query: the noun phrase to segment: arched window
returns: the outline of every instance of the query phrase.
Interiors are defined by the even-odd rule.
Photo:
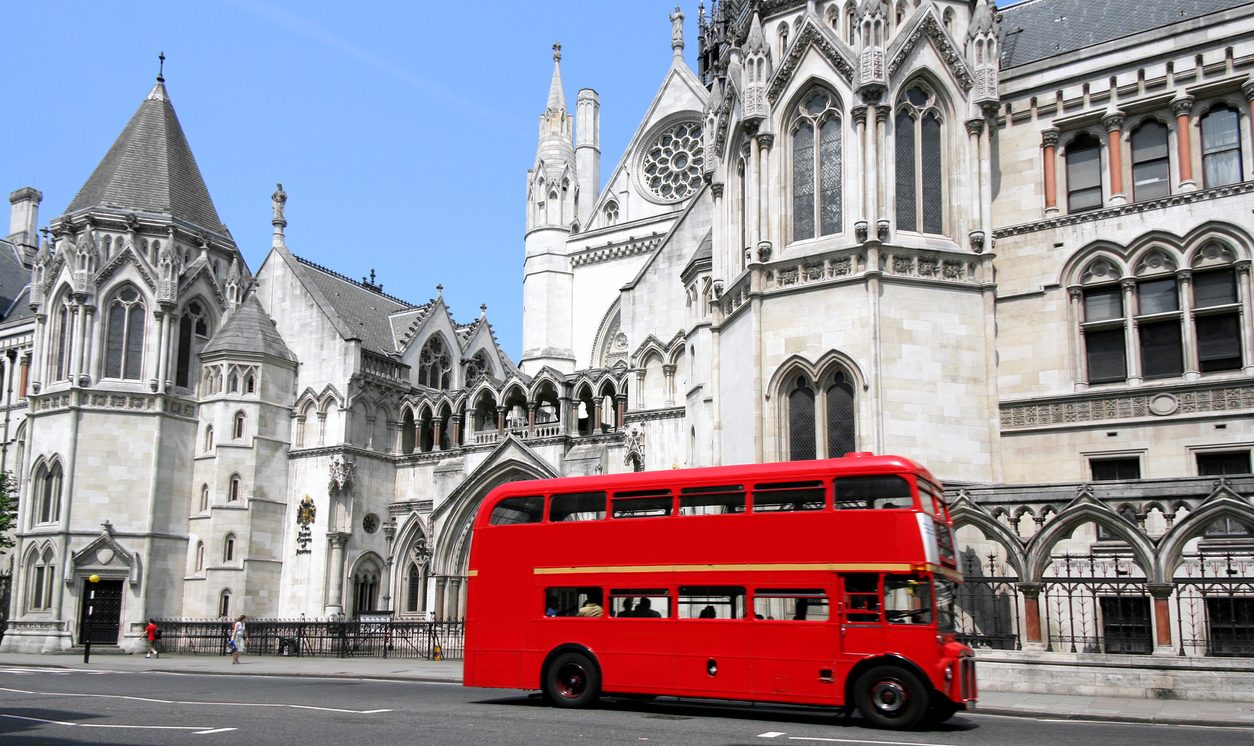
[[[54,381],[66,380],[69,375],[70,331],[72,314],[67,303],[63,301],[56,314],[54,335],[55,345],[51,362]]]
[[[1091,134],[1086,132],[1075,137],[1068,146],[1065,155],[1068,203],[1068,211],[1073,213],[1102,207],[1101,145],[1099,140]]]
[[[807,373],[794,374],[786,379],[782,399],[785,403],[785,447],[789,460],[805,460],[817,458],[837,458],[857,450],[855,390],[849,375],[845,370],[832,367],[817,378],[818,384]]]
[[[418,377],[418,384],[434,389],[445,390],[451,388],[451,360],[443,336],[435,333],[426,343],[419,354]]]
[[[199,512],[204,512],[209,509],[210,497],[210,489],[208,484],[202,484],[199,500],[198,509]]]
[[[787,397],[788,407],[789,460],[807,460],[816,458],[815,427],[815,395],[806,376],[799,376]]]
[[[233,533],[229,533],[224,537],[223,552],[223,563],[229,563],[234,562],[235,558],[236,544],[236,538]]]
[[[402,419],[401,430],[401,452],[404,454],[412,454],[415,449],[415,430],[416,424],[413,411],[406,408]]]
[[[1240,148],[1240,139],[1239,116],[1236,110],[1227,106],[1219,106],[1210,110],[1200,121],[1203,161],[1203,186],[1209,188],[1242,182],[1242,162]]]
[[[236,502],[240,500],[241,494],[241,478],[239,474],[232,474],[229,479],[228,485],[227,502]]]
[[[51,465],[46,471],[41,467],[36,480],[35,487],[39,497],[37,523],[53,523],[59,520],[59,508],[61,496],[63,469],[58,460]]]
[[[212,425],[207,425],[205,430],[204,443],[204,451],[211,451],[214,446],[214,430]]]
[[[198,541],[196,546],[194,558],[194,572],[199,573],[204,571],[205,565],[205,549],[203,541]]]
[[[232,435],[233,439],[238,440],[242,439],[245,433],[246,417],[245,412],[239,411],[234,415],[233,424],[233,431]]]
[[[231,591],[228,589],[223,589],[220,594],[218,610],[218,616],[224,618],[229,618],[231,609]]]
[[[619,219],[619,207],[617,201],[611,200],[606,203],[603,211],[604,221],[607,226],[615,225]]]
[[[49,547],[44,550],[42,555],[31,554],[27,573],[27,601],[26,606],[28,611],[45,611],[51,609],[56,575],[53,550]]]
[[[245,394],[251,394],[255,393],[256,383],[256,378],[254,374],[250,372],[245,377]]]
[[[238,372],[234,369],[231,369],[228,375],[227,382],[227,391],[230,393],[238,393],[240,388],[240,380]]]
[[[936,94],[927,86],[915,84],[899,99],[894,125],[896,209],[897,228],[901,230],[937,234],[944,234],[944,182],[942,148],[942,118]]]
[[[105,362],[105,377],[129,380],[139,380],[142,376],[145,318],[144,305],[138,292],[133,287],[126,287],[117,292],[109,304],[108,311]]]
[[[186,387],[190,386],[193,357],[207,342],[209,334],[209,322],[201,301],[193,300],[187,306],[180,319],[175,383],[179,386]]]
[[[423,599],[423,580],[422,573],[416,562],[410,562],[408,568],[406,582],[406,611],[413,613],[420,612]]]
[[[353,574],[353,585],[354,613],[358,614],[378,610],[378,604],[380,577],[380,570],[373,562],[367,561]]]
[[[1131,141],[1133,190],[1133,201],[1140,201],[1165,197],[1170,195],[1170,168],[1167,126],[1149,119],[1132,133]]]
[[[1192,279],[1193,296],[1192,300],[1194,332],[1199,371],[1203,373],[1241,370],[1244,364],[1242,354],[1240,320],[1250,310],[1241,308],[1236,269],[1231,265],[1195,270]]]
[[[826,90],[816,89],[803,97],[794,114],[791,137],[792,155],[793,240],[797,241],[841,232],[842,226],[842,134],[841,121],[836,98]]]
[[[492,368],[487,355],[485,351],[481,350],[474,354],[472,358],[466,363],[466,385],[468,388],[473,386],[480,382],[484,377],[492,372]]]

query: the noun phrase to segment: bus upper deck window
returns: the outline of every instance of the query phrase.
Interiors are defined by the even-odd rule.
[[[745,513],[746,497],[744,488],[739,485],[717,485],[715,486],[685,487],[681,489],[679,514],[684,516]]]
[[[754,485],[753,496],[753,512],[802,511],[824,510],[826,500],[824,486],[818,481],[810,482],[785,482]]]
[[[617,492],[612,496],[612,517],[617,518],[655,517],[671,515],[673,504],[673,497],[668,489],[655,489]]]
[[[542,496],[509,497],[501,501],[494,507],[489,521],[489,525],[503,525],[533,523],[538,523],[543,519],[544,501]]]
[[[554,494],[551,499],[549,521],[554,522],[599,520],[605,518],[606,506],[606,493],[598,491],[558,494]]]
[[[905,478],[895,475],[878,475],[874,476],[859,476],[839,477],[835,479],[835,504],[837,509],[880,509],[913,508],[915,504],[909,483]]]

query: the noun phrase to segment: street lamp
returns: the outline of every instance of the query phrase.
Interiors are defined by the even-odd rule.
[[[83,633],[84,641],[84,664],[89,663],[92,640],[92,626],[94,607],[94,598],[96,586],[100,579],[99,575],[93,574],[87,578],[88,584],[88,596],[86,600],[87,605],[84,620],[84,629]]]

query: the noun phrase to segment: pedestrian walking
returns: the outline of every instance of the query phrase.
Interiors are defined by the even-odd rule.
[[[145,635],[148,647],[145,658],[159,658],[159,651],[157,648],[157,641],[160,636],[160,630],[154,619],[150,618],[145,628]]]
[[[244,652],[246,635],[246,629],[245,625],[246,615],[241,614],[234,623],[228,644],[228,650],[232,656],[232,664],[239,664],[240,655]]]

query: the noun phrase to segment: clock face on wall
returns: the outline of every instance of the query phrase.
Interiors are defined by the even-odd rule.
[[[672,125],[661,131],[644,151],[639,168],[638,176],[641,183],[651,197],[663,202],[675,202],[692,195],[699,189],[702,181],[701,173],[703,162],[702,127],[698,121],[686,121]]]

